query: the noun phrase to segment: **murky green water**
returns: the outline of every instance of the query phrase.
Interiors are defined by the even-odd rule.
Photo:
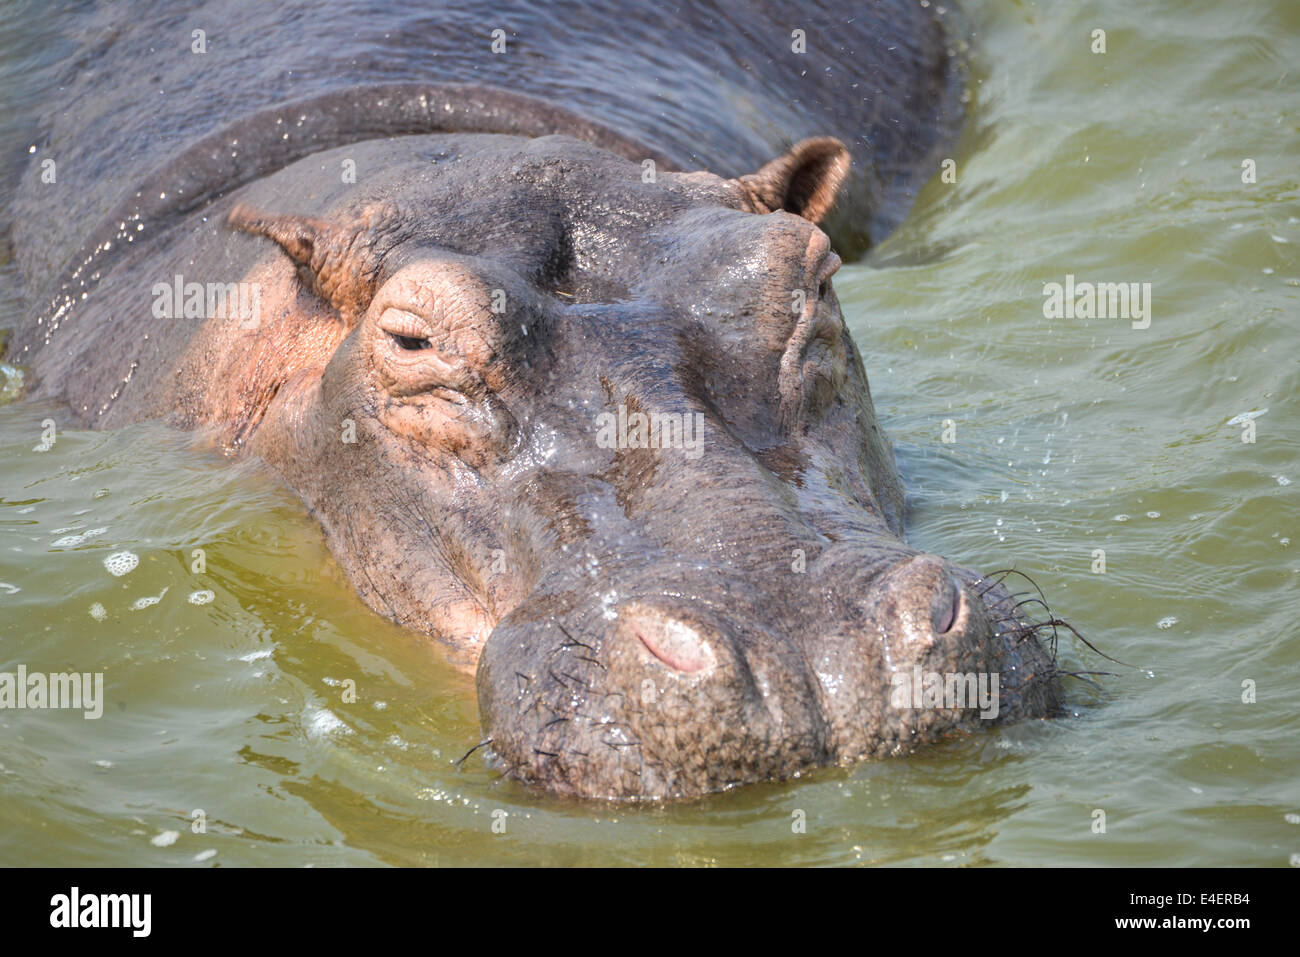
[[[913,757],[741,790],[680,807],[627,809],[563,803],[496,781],[477,756],[453,765],[479,739],[473,687],[416,638],[377,619],[354,596],[304,511],[255,464],[227,465],[157,425],[104,434],[64,431],[41,452],[42,420],[60,413],[23,403],[0,408],[0,671],[104,671],[107,703],[100,721],[61,711],[0,711],[0,862],[122,865],[627,863],[812,864],[851,863],[1285,865],[1299,852],[1300,758],[1300,525],[1297,520],[1300,294],[1300,7],[1287,0],[1249,4],[1018,3],[986,0],[965,5],[976,30],[973,119],[956,160],[957,183],[932,182],[909,223],[864,264],[844,268],[836,282],[911,490],[911,538],[920,546],[982,568],[1014,565],[1036,578],[1056,609],[1129,669],[1112,665],[1067,640],[1062,655],[1073,668],[1117,670],[1097,691],[1073,682],[1071,716],[984,734]],[[1077,280],[1151,284],[1150,328],[1111,318],[1044,318],[1043,283]],[[139,556],[138,568],[114,578],[103,560],[125,550]],[[1107,53],[1089,52],[1092,30],[1105,29]],[[1242,183],[1242,160],[1254,159],[1258,182]],[[0,301],[1,326],[17,309]]]

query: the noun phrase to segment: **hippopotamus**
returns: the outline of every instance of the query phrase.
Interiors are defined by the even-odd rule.
[[[11,234],[29,305],[7,354],[27,369],[30,397],[65,402],[71,424],[102,429],[155,418],[198,434],[229,458],[259,457],[302,499],[361,598],[378,614],[432,639],[455,666],[475,674],[485,754],[503,776],[558,795],[607,800],[676,799],[900,753],[993,724],[1052,715],[1062,706],[1059,673],[1036,625],[1000,581],[906,544],[903,486],[833,285],[842,257],[858,256],[896,225],[961,128],[962,77],[943,18],[933,4],[812,4],[791,15],[763,1],[665,7],[630,3],[500,4],[490,16],[457,8],[397,12],[373,4],[283,4],[232,11],[219,1],[178,16],[159,2],[94,11],[92,49],[56,76],[62,105],[39,133],[13,203]]]

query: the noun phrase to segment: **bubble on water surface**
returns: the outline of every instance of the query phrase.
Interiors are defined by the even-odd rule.
[[[176,842],[180,835],[179,831],[170,830],[166,830],[151,838],[151,842],[154,846],[161,847],[166,847],[170,846]]]
[[[58,539],[51,544],[51,548],[63,548],[74,547],[105,533],[108,529],[103,527],[88,530],[78,534],[65,536]]]
[[[209,860],[217,855],[217,850],[213,849],[207,849],[196,854],[193,859],[196,862],[201,862]]]
[[[105,608],[101,603],[95,602],[90,608],[89,613],[92,618],[97,621],[104,621],[107,615]]]
[[[139,565],[139,556],[129,551],[121,551],[109,555],[103,561],[104,566],[113,577],[121,577],[133,571]]]
[[[1157,622],[1157,627],[1163,629],[1169,629],[1179,620],[1174,616],[1168,616],[1161,619]]]
[[[137,599],[131,606],[133,610],[140,610],[150,607],[159,603],[169,589],[165,587],[157,596],[148,596]]]
[[[214,591],[209,590],[200,590],[192,592],[186,600],[191,604],[198,606],[207,604],[213,601],[215,597]]]

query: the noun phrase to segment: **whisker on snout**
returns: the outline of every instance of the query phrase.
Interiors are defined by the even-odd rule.
[[[465,761],[476,751],[492,743],[492,737],[481,741],[473,747],[464,755],[453,764],[458,770]]]

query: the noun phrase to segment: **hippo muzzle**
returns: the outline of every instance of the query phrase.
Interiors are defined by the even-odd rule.
[[[585,588],[566,592],[576,605],[561,612],[552,596],[524,604],[496,627],[483,650],[477,676],[485,738],[498,766],[512,778],[579,797],[630,799],[690,797],[758,780],[786,778],[819,765],[846,766],[865,758],[904,754],[945,737],[1012,720],[1050,715],[1060,706],[1055,667],[1001,588],[939,558],[882,539],[831,543],[799,573],[799,558],[742,569],[696,563],[644,568],[625,581],[607,583],[594,603]]]

